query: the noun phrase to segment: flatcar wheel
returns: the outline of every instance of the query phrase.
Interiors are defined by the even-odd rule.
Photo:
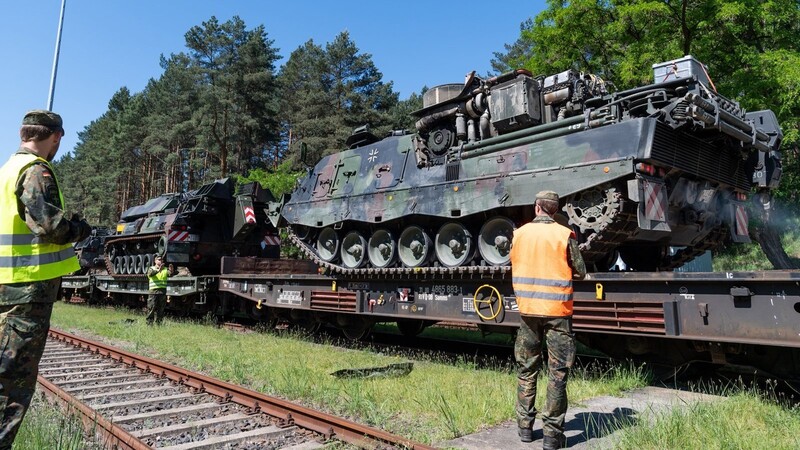
[[[428,324],[424,320],[410,319],[397,319],[397,325],[398,329],[402,335],[409,337],[414,337],[418,335],[425,329]]]
[[[364,265],[367,260],[366,253],[367,241],[358,231],[351,231],[346,235],[342,241],[341,252],[341,258],[343,266],[350,268],[358,268]]]
[[[379,229],[373,233],[369,240],[368,247],[368,257],[373,266],[380,268],[389,267],[394,260],[396,253],[396,243],[391,233],[387,230],[383,229]]]
[[[496,266],[507,265],[510,261],[510,256],[511,244],[515,227],[512,221],[505,217],[495,217],[486,222],[482,227],[479,233],[478,240],[478,248],[481,256],[488,264]]]
[[[435,251],[437,258],[442,265],[448,267],[455,267],[463,265],[469,261],[472,257],[474,249],[472,235],[463,225],[457,222],[448,222],[440,228],[435,238]]]
[[[337,324],[344,335],[347,339],[355,341],[365,339],[370,333],[373,326],[372,322],[359,317],[348,317],[343,322],[341,316],[337,318]]]
[[[320,232],[316,246],[318,256],[324,261],[329,262],[333,261],[336,257],[339,249],[340,240],[335,230],[330,227],[326,227]]]
[[[419,267],[425,264],[429,259],[431,253],[432,241],[426,232],[420,227],[413,225],[404,229],[399,238],[397,251],[399,259],[404,266],[409,267]]]

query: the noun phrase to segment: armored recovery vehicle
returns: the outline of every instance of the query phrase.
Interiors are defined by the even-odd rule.
[[[133,275],[144,274],[150,265],[154,254],[164,254],[166,263],[185,269],[185,275],[203,275],[216,273],[219,269],[219,261],[222,256],[259,256],[263,252],[261,243],[265,230],[269,226],[265,204],[276,201],[270,191],[262,188],[258,182],[242,185],[238,193],[234,195],[234,182],[226,178],[202,186],[195,190],[184,193],[169,193],[150,199],[146,203],[129,208],[123,212],[115,234],[105,238],[104,257],[108,275]]]
[[[349,149],[321,159],[282,206],[281,215],[290,226],[295,240],[311,258],[344,274],[373,269],[424,268],[507,268],[513,229],[532,219],[535,192],[546,189],[556,191],[561,199],[561,220],[575,231],[589,270],[607,271],[621,259],[629,270],[669,270],[728,240],[749,242],[747,208],[751,199],[759,209],[769,205],[770,191],[778,186],[781,174],[779,149],[782,134],[773,111],[744,112],[736,102],[717,93],[704,65],[690,56],[654,65],[654,84],[614,93],[600,77],[571,70],[544,77],[534,77],[523,69],[486,79],[470,74],[464,84],[437,86],[425,92],[414,135],[397,132],[381,141],[362,129],[348,140]]]

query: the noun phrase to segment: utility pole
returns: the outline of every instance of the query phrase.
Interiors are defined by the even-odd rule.
[[[55,87],[60,47],[65,7],[66,0],[62,0],[60,14],[59,23],[56,41],[54,58],[52,72],[51,76],[50,87],[47,106],[47,110],[52,111],[53,100]]]

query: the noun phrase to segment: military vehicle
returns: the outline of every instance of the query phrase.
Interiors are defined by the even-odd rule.
[[[414,268],[508,267],[512,230],[533,218],[534,194],[541,190],[555,190],[561,198],[562,220],[575,231],[589,270],[602,271],[622,267],[635,271],[673,269],[727,240],[748,242],[748,201],[760,209],[769,205],[770,191],[777,187],[782,172],[778,150],[783,135],[772,110],[745,112],[738,103],[717,92],[705,66],[690,56],[653,65],[655,83],[615,93],[600,77],[571,70],[536,78],[524,69],[485,79],[470,73],[463,84],[440,85],[425,92],[414,135],[396,131],[380,141],[366,129],[357,130],[347,142],[349,149],[323,158],[302,180],[280,211],[297,241],[309,256],[329,267],[349,273],[367,269]]]
[[[225,178],[202,186],[198,189],[184,193],[167,193],[149,200],[142,205],[132,207],[123,212],[115,234],[106,238],[104,249],[104,260],[109,275],[135,275],[144,274],[153,261],[154,254],[164,255],[166,263],[185,269],[185,275],[202,275],[218,272],[220,256],[259,256],[262,252],[261,242],[266,228],[270,227],[266,215],[266,204],[276,201],[270,191],[262,188],[258,182],[242,185],[238,194],[234,195],[234,185],[231,179]]]
[[[104,244],[105,238],[112,233],[107,227],[92,227],[92,232],[88,237],[81,241],[75,243],[74,248],[80,264],[80,270],[75,274],[85,274],[95,270],[101,270],[104,268],[103,257]]]

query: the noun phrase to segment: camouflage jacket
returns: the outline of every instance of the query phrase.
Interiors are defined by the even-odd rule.
[[[574,276],[579,279],[583,279],[586,274],[586,270],[585,263],[579,249],[579,246],[576,239],[570,238],[567,246],[568,262],[573,271]],[[536,217],[533,221],[535,223],[555,223],[556,221],[551,217],[544,215]]]

